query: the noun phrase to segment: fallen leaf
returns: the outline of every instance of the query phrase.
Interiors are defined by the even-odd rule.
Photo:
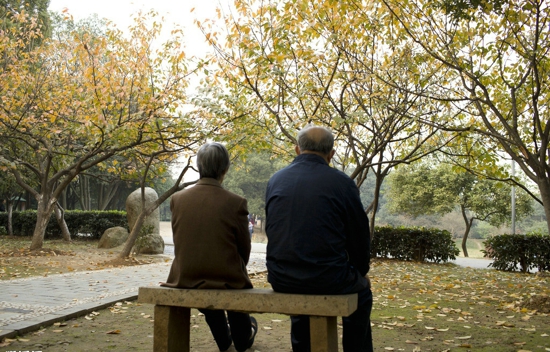
[[[112,330],[107,332],[106,334],[120,334],[121,332],[121,331],[117,329],[118,330]]]
[[[52,330],[52,332],[56,333],[60,333],[64,331],[65,330],[61,330],[60,329],[56,330]]]
[[[456,339],[465,340],[465,339],[469,339],[472,337],[470,336],[464,336],[460,337],[456,337]]]

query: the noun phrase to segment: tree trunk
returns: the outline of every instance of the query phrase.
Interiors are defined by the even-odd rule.
[[[464,257],[468,257],[467,244],[467,240],[474,218],[468,219],[466,212],[465,206],[461,206],[461,210],[463,218],[465,222],[466,228],[463,236],[462,243],[462,248]]]
[[[133,247],[139,235],[141,228],[146,217],[151,212],[142,210],[135,223],[127,240],[126,241],[122,250],[117,257],[121,258],[125,258],[130,256]]]
[[[13,218],[12,220],[13,214],[13,202],[10,200],[9,199],[6,203],[7,209],[7,220],[8,224],[7,232],[9,236],[13,236]]]
[[[372,242],[372,238],[373,240],[375,229],[375,223],[376,215],[379,203],[381,186],[385,175],[380,175],[378,172],[376,175],[375,189],[374,192],[374,197],[372,207],[372,214],[370,222],[370,236]]]
[[[119,181],[115,181],[113,185],[113,183],[109,184],[101,184],[100,187],[100,193],[99,191],[100,196],[98,198],[98,209],[101,210],[105,210],[109,204],[116,194],[118,189],[121,182]]]
[[[548,179],[544,179],[538,182],[538,184],[545,214],[546,218],[548,233],[550,236],[550,183]]]
[[[70,242],[71,240],[71,235],[67,225],[64,218],[64,212],[59,204],[57,204],[54,208],[54,210],[57,221],[62,233],[62,237],[64,241]]]
[[[49,201],[42,198],[38,201],[37,220],[32,239],[30,250],[34,250],[41,249],[43,246],[44,237],[45,233],[52,211],[51,205],[48,205]]]
[[[90,192],[89,185],[89,180],[88,176],[82,175],[80,175],[80,197],[79,197],[82,209],[85,210],[91,210]]]

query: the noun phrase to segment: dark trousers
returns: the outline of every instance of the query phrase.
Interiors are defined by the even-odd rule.
[[[343,348],[344,352],[373,352],[372,335],[370,321],[370,316],[372,308],[372,293],[370,288],[366,288],[358,293],[358,307],[356,311],[348,317],[343,317]],[[309,316],[293,316],[291,319],[291,339],[293,352],[310,352],[310,333]]]
[[[244,351],[249,347],[251,334],[251,322],[249,314],[229,311],[227,311],[227,318],[225,310],[215,310],[199,309],[200,312],[204,314],[207,323],[217,344],[219,349],[223,351],[227,350],[231,344],[231,340],[232,340],[237,351]]]

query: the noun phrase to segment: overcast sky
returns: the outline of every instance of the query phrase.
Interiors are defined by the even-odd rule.
[[[125,31],[132,22],[132,15],[136,14],[139,10],[146,12],[152,9],[156,10],[159,14],[165,18],[165,22],[163,28],[168,29],[172,28],[173,24],[177,24],[184,29],[185,40],[187,51],[194,51],[188,54],[200,55],[200,51],[208,50],[208,46],[204,42],[204,35],[198,30],[193,22],[195,18],[202,20],[216,17],[215,9],[219,3],[227,3],[229,0],[123,0],[50,0],[50,5],[49,10],[57,12],[62,12],[65,8],[71,16],[77,21],[87,17],[95,13],[101,18],[105,18],[112,21],[120,29]]]

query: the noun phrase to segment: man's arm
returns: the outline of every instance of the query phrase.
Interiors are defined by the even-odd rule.
[[[359,191],[353,183],[355,189],[353,189],[348,196],[348,207],[346,223],[346,245],[350,263],[364,276],[368,273],[370,266],[370,241],[369,220],[363,208],[359,195]]]

